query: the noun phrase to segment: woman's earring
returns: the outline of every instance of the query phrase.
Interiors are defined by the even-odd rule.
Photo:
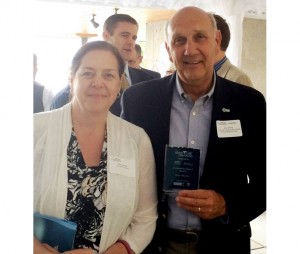
[[[120,98],[121,94],[121,91],[119,91],[118,95],[117,93],[117,98]]]

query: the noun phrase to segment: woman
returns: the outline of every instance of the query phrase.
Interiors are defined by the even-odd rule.
[[[124,63],[116,48],[108,43],[101,41],[94,41],[86,44],[80,48],[73,58],[70,79],[72,101],[59,109],[34,115],[34,206],[35,212],[77,222],[77,230],[74,243],[74,249],[65,253],[91,254],[96,253],[123,254],[130,253],[140,253],[148,244],[153,236],[157,216],[156,211],[157,200],[156,196],[155,167],[152,147],[149,139],[144,130],[111,114],[109,110],[119,93],[122,74],[124,70]],[[34,239],[35,253],[57,253],[54,249]]]

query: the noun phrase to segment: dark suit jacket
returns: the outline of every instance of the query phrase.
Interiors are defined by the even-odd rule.
[[[34,101],[33,113],[37,113],[42,112],[45,110],[44,107],[43,100],[44,86],[41,84],[35,81],[33,81],[33,103]]]
[[[147,72],[143,70],[129,67],[129,74],[131,79],[132,85],[134,85],[141,82],[155,79],[157,78],[160,78],[160,76],[158,77],[156,74],[156,78],[155,76],[153,73]],[[118,116],[120,116],[121,110],[120,100],[121,96],[119,97],[118,97],[112,106],[111,105],[110,111],[114,114]],[[121,95],[122,95],[123,91],[121,91]],[[159,73],[158,74],[160,75]]]
[[[145,68],[141,68],[141,70],[147,73],[149,73],[147,74],[153,77],[153,79],[161,78],[161,74],[158,72],[153,71]]]
[[[262,94],[254,89],[234,83],[217,76],[213,100],[212,120],[207,154],[203,174],[200,180],[200,186],[204,189],[212,189],[224,196],[229,217],[210,220],[203,220],[201,242],[198,253],[234,253],[239,254],[250,253],[250,241],[251,231],[249,222],[265,211],[266,207],[266,109],[265,100]],[[162,201],[162,189],[164,166],[164,153],[165,145],[169,143],[169,133],[171,102],[176,79],[175,74],[154,81],[144,82],[131,87],[124,92],[122,99],[122,112],[121,117],[145,129],[152,142],[156,162],[157,176],[158,198]],[[159,253],[158,248],[164,246],[167,212],[165,202],[160,201],[158,208],[159,215],[156,232],[153,240],[144,253]],[[243,137],[219,138],[217,135],[216,120],[236,120],[241,120]],[[228,223],[224,223],[224,219],[228,219]],[[249,184],[247,179],[249,176]]]
[[[70,86],[69,84],[66,86],[56,94],[52,100],[51,107],[50,105],[50,110],[57,109],[63,106],[69,102],[70,96]]]

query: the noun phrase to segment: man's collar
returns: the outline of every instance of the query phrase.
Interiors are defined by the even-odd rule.
[[[221,67],[227,59],[226,54],[223,58],[214,65],[214,70],[217,72]]]
[[[184,91],[181,84],[178,74],[178,72],[176,72],[176,88],[177,92],[181,97],[186,98],[187,94]],[[200,97],[204,97],[207,96],[209,98],[213,95],[215,87],[216,81],[216,73],[214,70],[213,77],[213,85],[209,91],[209,92],[202,96]]]
[[[128,62],[126,62],[125,61],[124,72],[126,76],[126,77],[130,77],[129,73],[129,69]]]

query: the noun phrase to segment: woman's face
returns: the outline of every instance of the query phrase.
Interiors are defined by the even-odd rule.
[[[115,100],[120,90],[120,79],[118,69],[118,62],[115,56],[111,52],[104,50],[94,50],[89,52],[82,58],[81,63],[76,73],[72,75],[70,80],[73,97],[72,100],[73,105],[78,106],[83,111],[91,113],[107,112]]]

